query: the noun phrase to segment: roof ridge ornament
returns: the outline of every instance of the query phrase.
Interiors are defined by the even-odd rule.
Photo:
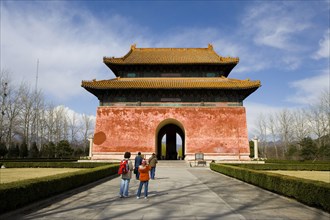
[[[209,43],[208,45],[208,49],[214,50],[213,49],[213,45]]]
[[[135,43],[131,45],[131,50],[137,49],[136,48],[136,43]]]

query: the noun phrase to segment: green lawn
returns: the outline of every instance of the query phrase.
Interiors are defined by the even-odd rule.
[[[6,183],[23,180],[30,179],[38,178],[48,176],[65,173],[73,172],[78,171],[83,169],[81,168],[6,168],[4,169],[0,169],[0,184]]]
[[[273,171],[267,171],[267,172],[280,174],[290,176],[307,179],[314,180],[322,181],[328,183],[330,183],[330,171],[297,171],[279,170],[275,170]]]

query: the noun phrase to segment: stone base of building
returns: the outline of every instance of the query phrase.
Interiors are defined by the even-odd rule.
[[[249,161],[251,160],[248,154],[226,154],[209,153],[205,153],[204,156],[204,160],[209,162],[214,161]],[[97,153],[92,155],[91,160],[94,161],[98,161],[102,160],[107,161],[119,161],[123,159],[124,157],[124,152],[106,152],[102,153]],[[183,159],[186,161],[195,161],[195,154],[186,154],[185,158]],[[148,153],[143,153],[142,156],[147,159],[150,158],[153,152],[146,152]],[[136,157],[137,153],[132,153],[131,155],[131,159],[133,159]]]
[[[96,153],[92,155],[91,160],[94,161],[98,161],[102,160],[107,161],[119,161],[123,159],[124,157],[124,153],[126,152],[103,152],[105,153],[99,152],[101,153]],[[147,159],[152,156],[152,152],[148,152],[150,153],[144,153],[142,156]],[[137,153],[131,153],[131,158],[129,159],[134,159],[137,155]]]

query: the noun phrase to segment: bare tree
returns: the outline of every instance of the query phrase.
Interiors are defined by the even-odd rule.
[[[40,102],[38,106],[38,113],[37,134],[37,144],[39,148],[40,149],[43,144],[47,142],[48,142],[46,137],[47,131],[47,122],[46,118],[47,106],[45,103],[45,99],[42,97],[41,96]]]
[[[14,136],[20,134],[17,132],[19,128],[19,115],[21,111],[21,106],[19,102],[18,101],[21,96],[21,95],[20,91],[10,89],[8,90],[7,97],[7,107],[5,112],[7,116],[8,120],[8,122],[6,126],[7,128],[7,132],[6,139],[7,145],[8,145],[13,142],[13,140]]]
[[[272,139],[272,144],[275,150],[275,155],[277,159],[279,158],[277,144],[278,137],[276,128],[278,128],[277,122],[275,118],[271,113],[268,117],[268,124],[267,122],[268,129],[270,133],[271,141]]]
[[[68,116],[67,111],[64,106],[62,106],[64,110],[62,117],[62,127],[63,131],[61,135],[63,136],[61,137],[60,141],[63,140],[67,140],[68,142],[69,138],[69,127]]]
[[[22,110],[20,115],[21,121],[21,127],[23,135],[23,139],[26,140],[26,141],[30,150],[31,142],[31,127],[32,127],[34,111],[33,106],[33,97],[31,94],[31,90],[29,86],[25,83],[21,83],[19,90],[21,95],[19,101],[22,107]]]
[[[82,127],[81,123],[79,123],[78,117],[76,113],[72,113],[74,114],[68,116],[68,123],[70,135],[70,138],[71,144],[76,146],[78,142],[78,137],[79,131],[80,131]]]
[[[278,123],[278,130],[280,139],[284,145],[283,153],[283,157],[284,157],[286,152],[287,152],[289,144],[292,139],[292,128],[293,130],[292,123],[292,114],[287,109],[283,109],[285,110],[280,111],[276,116]]]
[[[327,90],[323,90],[321,94],[320,95],[320,108],[321,108],[324,115],[324,120],[325,118],[324,124],[324,128],[325,134],[323,135],[328,136],[330,136],[330,91],[329,89]]]
[[[0,77],[0,102],[1,106],[0,117],[0,144],[3,140],[4,142],[3,138],[7,133],[7,126],[6,126],[8,119],[6,114],[7,104],[7,100],[9,85],[9,80],[8,71],[2,70],[1,70]]]
[[[299,142],[306,138],[310,136],[310,126],[307,115],[306,111],[303,109],[298,109],[294,111],[292,115],[292,125],[293,127],[292,132],[293,140],[297,142]],[[300,146],[298,146],[299,151],[300,150]]]
[[[84,148],[85,150],[88,146],[88,139],[92,133],[93,128],[93,124],[96,122],[94,121],[92,116],[89,116],[85,114],[83,114],[82,117],[83,123],[84,121],[82,132],[83,130],[83,138]],[[86,152],[85,152],[86,154],[88,153]]]
[[[266,118],[262,113],[258,115],[257,120],[257,124],[258,134],[260,142],[260,148],[262,149],[262,153],[264,157],[267,157],[267,146],[268,148],[267,139],[267,123]]]
[[[34,141],[39,149],[40,149],[43,144],[54,143],[58,143],[62,140],[71,140],[71,144],[78,146],[82,146],[86,147],[86,142],[92,130],[93,116],[84,115],[80,118],[76,113],[71,114],[65,106],[55,106],[51,104],[45,103],[45,99],[41,91],[32,91],[29,85],[25,83],[21,83],[18,87],[14,87],[9,81],[10,81],[7,71],[2,70],[0,74],[0,103],[1,107],[0,116],[0,142],[5,141],[6,147],[12,142],[25,142],[29,149]]]
[[[330,107],[329,102],[330,104],[329,97],[329,92],[324,91],[321,95],[318,103],[315,104],[310,106],[308,113],[308,119],[311,126],[311,131],[315,138],[319,140],[318,146],[319,148],[322,143],[321,142],[321,137],[326,137],[324,136],[330,135]]]
[[[55,143],[55,107],[51,104],[49,104],[45,112],[45,116],[44,121],[46,129],[47,137],[47,142],[51,142]]]
[[[66,133],[64,130],[64,119],[63,119],[65,116],[65,110],[63,106],[59,106],[54,109],[54,131],[55,143],[57,143],[62,140],[64,139],[64,133]]]
[[[40,131],[39,127],[41,118],[40,119],[40,114],[43,110],[43,102],[44,100],[42,92],[40,90],[38,91],[31,92],[31,99],[33,103],[33,111],[31,119],[31,142],[35,142],[39,150],[41,146],[39,142],[40,138],[39,139],[40,136],[39,131]]]

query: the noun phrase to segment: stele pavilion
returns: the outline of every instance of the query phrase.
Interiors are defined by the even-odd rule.
[[[250,153],[247,128],[246,111],[242,101],[261,86],[260,81],[243,80],[227,78],[231,71],[239,62],[238,58],[220,56],[214,51],[213,46],[209,44],[207,48],[138,48],[134,44],[125,56],[119,58],[111,57],[104,57],[102,62],[115,74],[116,78],[101,80],[83,81],[81,86],[98,98],[99,104],[97,109],[95,129],[91,152],[91,160],[107,160],[122,159],[124,152],[129,151],[134,156],[139,151],[148,158],[153,153],[157,154],[158,159],[173,160],[181,159],[194,161],[196,153],[204,153],[204,160],[250,160],[249,155]]]

